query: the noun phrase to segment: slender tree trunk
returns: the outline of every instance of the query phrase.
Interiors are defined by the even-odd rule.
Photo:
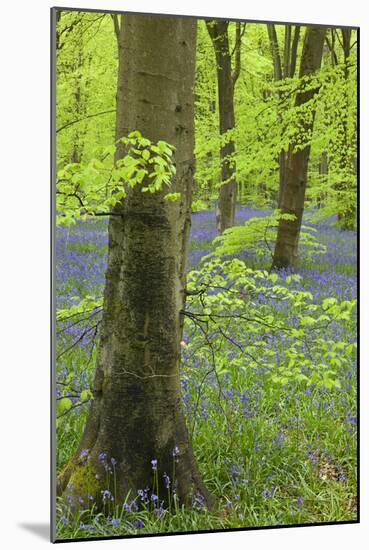
[[[326,150],[321,153],[319,164],[319,169],[320,183],[327,189],[328,166],[328,156]],[[322,190],[317,198],[317,205],[319,209],[325,207],[326,193]]]
[[[286,175],[285,177],[286,171],[286,165],[287,155],[286,153],[283,149],[279,154],[278,158],[279,170],[279,182],[278,201],[277,206],[279,210],[281,208],[281,204],[284,191],[285,181]]]
[[[289,76],[290,72],[291,54],[291,43],[292,33],[291,35],[292,30],[291,25],[285,25],[284,51],[284,64],[283,73],[285,76]]]
[[[81,119],[86,113],[86,104],[85,99],[82,94],[82,69],[84,62],[83,42],[81,41],[78,45],[75,68],[75,94],[74,92],[75,106],[74,111],[77,119]],[[71,163],[80,163],[82,154],[81,142],[82,134],[77,124],[73,130],[73,143],[71,157]]]
[[[277,34],[274,24],[267,24],[267,28],[272,55],[274,75],[274,80],[279,81],[283,79],[283,75],[281,59]],[[281,197],[283,192],[285,177],[285,153],[282,149],[278,155],[279,177],[279,186],[277,206],[280,208]],[[290,34],[287,30],[288,26],[286,24],[285,29],[284,65],[284,70],[288,70],[289,62],[289,55],[290,45],[286,43],[290,38]],[[278,113],[279,120],[281,121],[281,114]],[[277,96],[281,99],[281,93]]]
[[[174,466],[178,494],[182,503],[189,501],[191,492],[201,492],[209,508],[215,502],[203,484],[193,454],[182,410],[179,372],[180,348],[183,326],[182,310],[185,302],[186,262],[189,234],[191,193],[194,165],[194,115],[193,96],[196,22],[192,19],[130,15],[124,15],[119,32],[119,61],[116,134],[118,138],[136,129],[153,141],[164,140],[176,146],[175,160],[177,171],[172,190],[181,193],[181,199],[173,203],[163,200],[164,193],[142,193],[139,186],[135,187],[122,204],[118,204],[109,224],[109,247],[104,299],[103,329],[101,334],[94,388],[94,397],[83,438],[75,456],[60,478],[59,492],[84,496],[93,489],[95,494],[107,488],[104,484],[105,475],[101,466],[101,452],[119,461],[115,467],[116,498],[122,503],[130,490],[133,499],[139,490],[154,486],[151,460],[157,460],[158,484],[153,491],[166,501],[167,491],[163,478],[164,471],[171,477]],[[89,449],[88,469],[80,458],[84,449]],[[180,452],[174,461],[173,451],[177,446]],[[125,153],[118,150],[117,159]],[[97,481],[94,473],[102,476]]]
[[[269,39],[272,55],[273,64],[274,72],[274,79],[277,81],[282,79],[283,77],[281,59],[279,48],[278,40],[276,30],[274,24],[267,24],[267,28]]]
[[[349,58],[351,50],[351,36],[352,30],[348,28],[341,28],[341,41],[339,37],[338,29],[331,29],[331,40],[327,34],[326,40],[331,56],[331,63],[334,68],[339,63],[336,51],[336,35],[342,47],[344,58],[344,67],[343,72],[346,85],[343,98],[344,104],[340,117],[341,126],[338,135],[338,143],[336,147],[337,154],[332,157],[333,172],[336,168],[342,175],[342,181],[334,184],[334,188],[337,196],[337,216],[339,224],[342,228],[349,229],[353,229],[355,221],[355,204],[351,201],[347,199],[347,192],[349,191],[352,177],[356,175],[356,171],[355,167],[356,161],[353,161],[348,129],[349,107],[350,101],[349,101],[347,85],[349,78]]]
[[[336,190],[338,194],[339,200],[342,205],[338,212],[338,221],[340,226],[345,229],[354,229],[355,206],[351,201],[347,201],[346,195],[350,188],[350,177],[354,172],[352,169],[352,157],[350,151],[350,145],[348,125],[349,109],[348,85],[349,75],[349,62],[351,38],[351,29],[347,28],[341,28],[342,46],[344,57],[344,78],[346,83],[344,99],[345,103],[345,107],[342,114],[342,126],[339,134],[340,140],[338,148],[338,167],[343,175],[343,181],[336,185]]]
[[[296,69],[298,47],[300,35],[300,26],[296,24],[295,28],[294,33],[291,50],[290,58],[289,71],[288,76],[292,78],[294,77]]]
[[[228,29],[229,22],[225,21],[207,21],[207,28],[213,44],[217,67],[218,94],[219,108],[219,123],[220,135],[224,134],[235,127],[234,100],[234,86],[239,74],[240,62],[240,37],[237,45],[236,41],[236,66],[234,74],[232,70],[231,53],[229,48]],[[235,147],[234,141],[231,138],[226,144],[222,146],[220,151],[221,167],[221,186],[219,191],[219,195],[217,213],[217,229],[220,234],[226,229],[234,225],[237,194],[236,167],[234,159]]]
[[[291,143],[287,153],[285,184],[281,202],[281,212],[295,215],[295,221],[280,220],[279,225],[273,260],[272,268],[276,269],[285,268],[295,268],[296,264],[299,238],[304,207],[304,203],[307,180],[307,174],[310,151],[310,145],[306,145],[302,150],[295,150],[295,143]],[[306,32],[299,74],[300,78],[311,75],[320,68],[324,41],[325,29],[320,27],[309,27]],[[296,97],[295,106],[299,107],[310,101],[318,91],[318,89],[299,92]],[[310,117],[300,121],[306,134],[312,132],[315,116],[315,110],[311,106]]]
[[[296,25],[292,41],[292,25],[285,25],[285,32],[283,56],[283,69],[276,30],[274,24],[267,24],[267,28],[272,56],[274,72],[274,80],[279,81],[285,78],[293,77],[295,73],[300,27]],[[277,206],[281,209],[281,202],[284,190],[286,174],[286,167],[287,155],[285,151],[281,150],[278,155],[279,175],[279,186]],[[279,101],[283,100],[283,93],[279,92]],[[282,120],[281,111],[278,114],[279,119]]]

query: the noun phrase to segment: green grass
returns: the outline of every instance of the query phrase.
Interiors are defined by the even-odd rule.
[[[98,514],[86,503],[73,512],[65,501],[58,501],[57,538],[62,539],[172,532],[186,532],[218,529],[332,522],[356,520],[356,489],[357,485],[356,462],[356,373],[354,365],[339,370],[340,389],[324,390],[314,387],[310,391],[294,382],[282,387],[274,385],[269,377],[264,376],[254,369],[243,370],[230,368],[228,373],[219,376],[223,395],[219,398],[219,387],[216,380],[208,380],[201,388],[201,398],[197,399],[204,367],[184,364],[181,378],[186,378],[188,383],[184,392],[186,416],[198,465],[208,489],[218,498],[218,508],[212,515],[204,509],[195,510],[177,505],[159,515],[147,504],[138,510],[128,511],[122,506],[113,506],[107,515]],[[302,287],[308,289],[313,285],[317,296],[333,295],[343,298],[344,289],[350,287],[350,279],[344,279],[341,286],[327,287],[326,278],[319,282],[315,272],[355,276],[356,268],[354,262],[337,261],[333,266],[321,255],[303,272]],[[64,415],[57,423],[57,450],[58,472],[62,469],[74,452],[82,435],[88,410],[84,405]],[[59,380],[63,380],[71,373],[79,390],[89,386],[93,378],[95,349],[90,356],[90,349],[78,347],[70,354],[65,354],[58,363]],[[94,246],[84,243],[71,245],[79,252],[103,254],[106,249],[95,250]],[[355,340],[356,326],[353,321],[345,330],[344,338]],[[75,288],[82,284],[79,280],[67,281],[65,288]],[[198,245],[192,244],[193,249],[201,250],[209,244],[205,242]],[[244,400],[239,397],[247,392],[247,413]],[[342,247],[347,238],[343,233]]]

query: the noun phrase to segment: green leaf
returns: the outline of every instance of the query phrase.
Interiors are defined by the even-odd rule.
[[[93,397],[93,396],[92,392],[88,389],[86,389],[82,391],[80,395],[81,401],[86,401],[91,398]]]
[[[169,193],[165,195],[164,198],[167,201],[171,201],[173,202],[181,198],[181,193]]]
[[[63,398],[58,400],[57,403],[57,413],[60,415],[71,409],[72,405],[72,402],[70,398],[65,397]]]
[[[150,151],[147,149],[146,149],[142,151],[142,156],[146,162],[150,157]]]

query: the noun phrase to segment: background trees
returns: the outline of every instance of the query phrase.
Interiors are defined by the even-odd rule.
[[[293,78],[295,74],[300,33],[300,26],[296,25],[293,32],[293,26],[285,25],[284,34],[283,58],[280,49],[276,29],[274,24],[267,24],[268,33],[270,44],[273,62],[274,77],[275,81],[280,81],[289,78]],[[279,164],[279,180],[278,207],[280,208],[285,183],[286,171],[286,152],[282,149],[279,154],[278,160]],[[283,91],[278,95],[283,109]]]
[[[351,227],[355,222],[356,143],[356,92],[356,30],[344,29],[344,40],[341,29],[327,30],[321,70],[316,76],[319,81],[320,94],[306,109],[315,109],[315,127],[309,136],[299,124],[294,99],[299,88],[299,80],[294,70],[300,63],[305,28],[291,25],[265,25],[218,22],[224,26],[222,48],[228,47],[227,55],[220,55],[221,43],[211,39],[207,28],[215,28],[212,21],[198,23],[199,38],[197,49],[195,92],[196,166],[194,196],[194,207],[212,204],[219,199],[232,220],[236,193],[240,203],[272,207],[280,205],[280,192],[285,179],[284,160],[290,143],[296,138],[310,144],[311,154],[305,204],[321,208],[320,216],[337,215],[341,226]],[[101,155],[114,136],[114,121],[117,48],[112,17],[104,14],[63,13],[59,22],[57,117],[58,163],[59,168],[80,151],[78,158],[88,161]],[[107,170],[111,165],[111,155],[104,160]],[[84,61],[79,69],[76,64],[83,57]],[[218,61],[215,54],[214,44],[218,50]],[[223,82],[218,90],[219,76]],[[224,161],[219,163],[220,151]],[[229,220],[224,226],[233,225]],[[228,69],[221,68],[220,62]]]
[[[312,386],[318,401],[322,387],[333,392],[342,385],[355,352],[352,318],[355,303],[351,283],[332,296],[321,297],[321,279],[310,293],[309,279],[268,272],[275,242],[273,268],[299,268],[325,272],[324,261],[317,259],[329,247],[314,236],[315,226],[301,227],[303,213],[346,227],[355,222],[355,208],[346,208],[355,193],[355,177],[345,178],[355,159],[355,101],[348,100],[355,89],[355,31],[338,46],[337,29],[215,21],[194,21],[169,18],[84,14],[63,12],[58,21],[57,221],[65,225],[60,248],[72,253],[62,271],[63,278],[79,253],[88,254],[87,264],[60,283],[58,373],[58,434],[63,440],[73,433],[73,444],[61,446],[59,493],[84,499],[97,492],[103,510],[107,491],[112,495],[112,485],[94,472],[114,474],[114,493],[120,506],[130,490],[159,515],[165,512],[160,502],[171,505],[173,493],[196,510],[215,504],[201,478],[194,456],[212,493],[234,499],[233,525],[243,525],[237,498],[251,516],[256,496],[245,486],[233,495],[233,488],[251,475],[256,479],[257,447],[253,431],[262,414],[265,432],[276,425],[274,403],[281,403],[291,388],[305,400]],[[186,264],[192,211],[197,213],[191,243],[191,267],[195,267],[186,285]],[[216,201],[219,207],[217,241],[215,227],[209,225]],[[257,488],[262,498],[275,493],[273,487]],[[207,431],[196,433],[202,418],[210,419]],[[219,448],[219,433],[228,434],[224,453]],[[104,298],[100,294],[107,251]],[[170,485],[169,472],[175,472],[176,486]],[[347,237],[339,232],[334,236],[338,244]],[[72,429],[67,418],[78,418]],[[302,263],[295,261],[302,250]],[[88,419],[84,408],[90,403]]]
[[[297,256],[299,236],[304,208],[304,203],[310,152],[310,147],[308,143],[301,147],[298,142],[302,140],[300,139],[290,144],[285,162],[281,193],[281,208],[282,214],[290,214],[294,215],[294,220],[280,220],[273,259],[273,268],[290,268],[295,266]],[[325,32],[324,28],[315,27],[307,30],[304,41],[299,75],[300,79],[313,76],[320,67],[323,50]],[[297,94],[294,107],[299,108],[297,125],[302,127],[305,135],[312,134],[315,116],[315,107],[311,106],[308,114],[305,108],[306,104],[311,101],[318,92],[318,86],[307,81],[307,89]]]
[[[234,49],[234,69],[232,69],[232,53],[230,49],[228,34],[229,21],[207,21],[206,25],[214,48],[217,72],[219,115],[219,131],[224,141],[221,145],[220,151],[221,171],[221,178],[217,211],[217,228],[219,233],[234,225],[237,196],[236,166],[234,157],[235,147],[234,141],[228,132],[233,132],[235,125],[234,102],[234,94],[235,86],[241,70],[241,40],[245,27],[243,23],[243,29],[241,33],[241,23],[236,23],[236,33]]]

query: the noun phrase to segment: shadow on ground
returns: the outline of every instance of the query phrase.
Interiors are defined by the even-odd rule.
[[[50,539],[50,528],[49,524],[45,523],[21,523],[17,525],[23,529],[28,531],[45,540],[45,538],[48,542]]]

